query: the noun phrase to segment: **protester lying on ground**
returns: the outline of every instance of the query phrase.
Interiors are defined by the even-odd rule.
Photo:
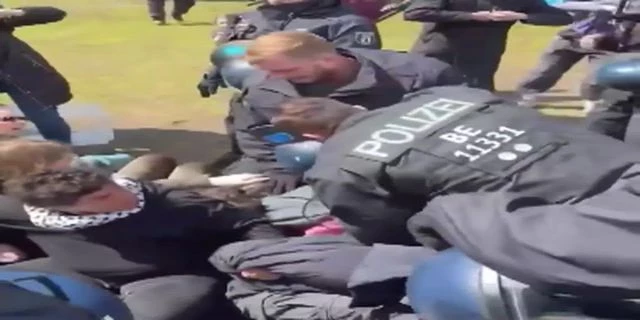
[[[258,320],[311,319],[355,320],[394,319],[417,319],[412,310],[401,302],[405,294],[405,282],[414,266],[434,255],[435,251],[429,248],[386,245],[365,246],[349,236],[321,236],[283,239],[247,241],[230,244],[221,248],[212,256],[211,261],[218,269],[231,275],[234,279],[228,286],[227,296],[240,308],[247,317]]]
[[[135,290],[146,292],[148,305],[140,312],[152,312],[156,309],[166,309],[166,301],[182,301],[181,310],[210,300],[207,312],[216,312],[225,319],[233,319],[233,312],[228,310],[224,297],[215,295],[226,284],[226,279],[208,263],[207,258],[221,245],[249,239],[280,238],[281,234],[269,224],[261,210],[239,209],[221,201],[205,197],[196,193],[179,190],[166,190],[149,183],[120,178],[85,169],[63,169],[56,171],[44,171],[7,181],[4,190],[7,195],[24,202],[27,215],[20,220],[8,221],[5,225],[12,223],[17,227],[31,223],[28,235],[47,255],[71,270],[103,281],[116,288],[138,281],[162,282],[172,275],[173,290],[161,290],[162,285],[143,284]],[[207,283],[201,293],[188,291],[190,282]]]

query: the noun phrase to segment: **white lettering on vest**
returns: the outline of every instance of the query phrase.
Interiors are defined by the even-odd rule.
[[[406,113],[384,125],[370,135],[368,139],[362,142],[353,149],[352,152],[366,157],[372,157],[379,160],[389,159],[391,150],[386,150],[391,146],[401,145],[411,143],[417,139],[429,133],[430,129],[455,115],[464,111],[476,105],[470,102],[455,100],[441,98],[427,103]]]

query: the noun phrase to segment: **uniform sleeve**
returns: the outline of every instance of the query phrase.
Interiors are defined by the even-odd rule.
[[[560,26],[570,24],[573,20],[571,16],[567,11],[547,5],[543,0],[533,0],[531,5],[524,13],[528,14],[528,18],[522,22],[527,24],[553,26]]]
[[[413,58],[415,63],[413,64],[414,68],[418,75],[410,91],[416,91],[427,88],[437,86],[455,86],[464,84],[464,78],[454,67],[444,62],[434,58],[421,56],[414,54],[410,54]]]
[[[269,123],[271,118],[277,115],[281,105],[291,97],[278,92],[249,88],[246,95],[243,98],[243,103],[235,106],[232,111],[234,119],[233,123],[239,147],[245,156],[256,161],[262,172],[281,169],[277,162],[276,164],[273,146],[266,142],[259,140],[249,133],[247,129],[252,126],[260,124]]]
[[[51,7],[19,7],[14,9],[24,10],[25,14],[21,16],[0,19],[0,27],[9,28],[42,24],[50,23],[59,21],[65,18],[66,12],[57,8]]]
[[[515,280],[548,290],[585,295],[589,293],[588,289],[604,290],[610,294],[640,287],[640,259],[629,244],[639,242],[640,228],[638,224],[637,205],[640,182],[637,180],[575,204],[530,206],[518,208],[519,204],[533,199],[510,199],[500,194],[485,193],[444,196],[431,201],[423,211],[410,219],[408,228],[419,240],[424,229],[433,228],[449,242],[475,260]]]
[[[423,0],[421,1],[413,1],[404,12],[404,19],[408,21],[427,22],[464,22],[475,21],[470,13],[472,12],[443,10],[445,3],[443,0]]]
[[[351,297],[333,294],[312,292],[296,293],[262,291],[251,295],[247,295],[233,300],[234,304],[239,308],[246,317],[257,320],[286,320],[295,319],[318,320],[350,320],[373,319],[406,320],[418,320],[418,318],[410,309],[393,306],[379,308],[359,307],[349,307],[352,301]]]
[[[377,28],[368,20],[362,17],[355,17],[343,24],[335,24],[331,25],[332,31],[332,38],[330,39],[332,43],[339,47],[352,48],[381,49],[382,45],[382,40]]]
[[[406,229],[406,219],[413,214],[389,201],[387,192],[378,186],[356,176],[349,176],[345,173],[342,180],[334,179],[329,180],[321,179],[307,179],[320,201],[330,209],[330,215],[340,219],[347,231],[364,244],[382,243],[391,244],[416,244]]]
[[[218,234],[241,240],[246,240],[270,238],[277,238],[281,237],[281,233],[271,225],[261,209],[251,209],[235,208],[224,202],[219,200],[206,197],[197,193],[180,190],[167,191],[167,198],[175,214],[180,215],[180,221],[185,227],[186,233],[190,230],[195,232],[202,231]]]

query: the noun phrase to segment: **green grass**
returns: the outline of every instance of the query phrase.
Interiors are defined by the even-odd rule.
[[[53,5],[68,11],[68,17],[62,22],[46,26],[37,26],[18,29],[17,34],[39,50],[70,80],[75,96],[75,101],[96,103],[106,108],[114,114],[119,126],[128,127],[142,126],[155,127],[165,127],[183,123],[187,126],[211,129],[219,128],[217,119],[226,112],[226,102],[230,92],[224,92],[211,99],[201,99],[194,87],[207,64],[207,56],[213,45],[210,36],[212,28],[210,23],[217,14],[247,9],[244,2],[199,2],[186,19],[196,25],[186,26],[172,25],[159,27],[150,23],[143,0],[5,0],[5,6],[34,5]],[[498,80],[501,89],[512,89],[516,82],[533,64],[554,33],[554,28],[533,28],[519,26],[512,32],[509,47]],[[399,16],[380,24],[386,48],[405,49],[410,47],[420,28],[419,24],[403,22]]]

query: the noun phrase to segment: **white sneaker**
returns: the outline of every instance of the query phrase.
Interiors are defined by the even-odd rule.
[[[583,110],[585,113],[589,113],[603,104],[603,100],[585,100],[583,103]]]
[[[541,94],[535,93],[525,93],[527,94],[522,94],[518,102],[517,102],[519,106],[528,107],[535,107],[538,103],[538,99],[540,95]]]

